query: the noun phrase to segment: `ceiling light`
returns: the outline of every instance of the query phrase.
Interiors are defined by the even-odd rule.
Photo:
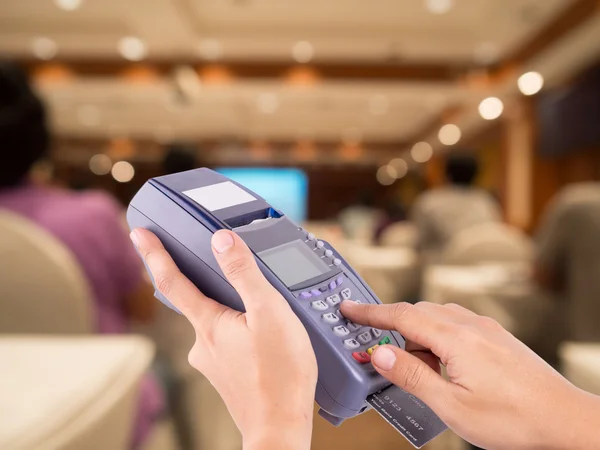
[[[401,159],[402,158],[398,158],[390,161],[388,165],[392,167],[395,171],[396,172],[395,177],[397,179],[403,178],[408,172],[408,165],[405,160]]]
[[[34,55],[38,58],[42,60],[51,60],[57,55],[58,51],[58,47],[55,41],[47,37],[38,37],[33,40],[32,45],[32,50]]]
[[[214,39],[202,39],[198,44],[198,52],[202,58],[208,60],[212,61],[217,60],[221,58],[223,54],[222,45],[218,40]]]
[[[59,8],[66,11],[73,11],[77,9],[81,6],[82,2],[82,0],[54,0],[55,5]]]
[[[101,118],[101,114],[100,110],[97,106],[93,105],[83,105],[77,108],[76,113],[77,118],[82,125],[86,127],[94,127],[100,124]]]
[[[420,163],[424,163],[430,160],[433,155],[433,148],[429,143],[425,142],[418,142],[412,147],[411,151],[411,155],[414,161]]]
[[[274,114],[279,108],[279,99],[277,95],[273,93],[261,93],[257,99],[257,106],[260,112],[264,114]]]
[[[447,146],[452,146],[459,142],[462,134],[460,128],[456,125],[452,124],[449,124],[442,126],[438,134],[438,137],[441,143]]]
[[[369,110],[372,115],[378,116],[382,116],[388,113],[390,106],[390,101],[388,97],[384,95],[379,94],[372,97],[369,102]]]
[[[454,5],[454,0],[425,0],[425,4],[427,8],[431,13],[436,14],[446,14],[451,10]]]
[[[114,179],[120,183],[124,183],[128,182],[132,180],[135,174],[135,170],[133,166],[129,162],[123,161],[119,161],[114,164],[112,168],[111,173]]]
[[[294,60],[299,63],[308,63],[313,59],[314,55],[314,49],[313,45],[309,42],[305,41],[299,41],[293,46],[292,53]]]
[[[479,108],[479,112],[482,118],[486,120],[494,120],[500,117],[504,110],[504,105],[502,101],[498,98],[494,97],[490,97],[485,99],[480,103]]]
[[[131,36],[127,36],[120,39],[118,43],[118,49],[122,56],[126,59],[132,61],[138,61],[142,60],[146,57],[148,52],[146,44],[140,38]]]
[[[376,177],[379,183],[385,186],[392,185],[395,181],[398,175],[396,169],[389,165],[386,165],[379,168],[377,172]]]
[[[529,72],[522,75],[518,80],[518,86],[520,91],[525,95],[529,96],[537,94],[544,86],[544,78],[540,73],[536,72]]]
[[[99,175],[106,175],[111,171],[112,163],[111,159],[107,155],[103,154],[97,154],[92,156],[89,162],[89,167],[92,173]]]

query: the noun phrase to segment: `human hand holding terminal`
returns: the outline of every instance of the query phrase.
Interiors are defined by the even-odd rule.
[[[213,252],[225,276],[240,295],[246,308],[246,313],[241,313],[226,307],[203,295],[179,270],[156,236],[146,230],[138,229],[133,231],[131,237],[152,275],[159,291],[185,315],[196,331],[196,342],[189,354],[190,364],[207,377],[222,397],[243,437],[244,449],[279,450],[308,450],[310,446],[317,369],[315,356],[306,330],[283,298],[267,281],[258,268],[252,254],[246,245],[236,234],[229,231],[218,231],[212,238]]]
[[[467,441],[487,449],[582,449],[600,448],[600,399],[573,386],[532,351],[490,318],[480,316],[460,306],[451,304],[443,306],[429,303],[384,305],[366,305],[347,301],[342,304],[343,315],[354,322],[379,328],[399,331],[407,340],[407,352],[392,346],[379,347],[374,352],[372,362],[378,372],[395,384],[424,401],[446,424]],[[449,381],[441,377],[431,360],[436,357],[445,365]]]

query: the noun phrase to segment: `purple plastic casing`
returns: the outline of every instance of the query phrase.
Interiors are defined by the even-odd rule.
[[[322,312],[311,308],[311,299],[301,298],[301,293],[327,286],[343,277],[343,285],[332,294],[349,287],[354,299],[366,303],[380,303],[378,298],[342,257],[327,242],[322,250],[333,250],[332,260],[337,257],[343,262],[339,267],[329,263],[331,272],[289,288],[257,256],[260,252],[300,239],[315,251],[314,242],[308,240],[306,232],[252,191],[209,169],[203,168],[148,180],[132,200],[127,211],[127,220],[130,228],[145,228],[157,235],[181,271],[206,295],[227,306],[244,312],[244,305],[238,294],[226,280],[215,259],[211,247],[211,237],[218,229],[233,229],[248,245],[254,254],[259,268],[267,279],[284,297],[306,328],[317,358],[319,374],[315,400],[321,408],[320,415],[337,426],[345,419],[354,417],[369,408],[366,398],[391,384],[377,373],[370,364],[361,365],[352,358],[352,351],[364,351],[388,335],[394,344],[404,348],[404,339],[396,332],[384,331],[380,338],[351,351],[344,347],[343,340],[357,336],[368,329],[364,328],[343,338],[333,335],[332,326],[322,320]],[[253,196],[256,200],[211,212],[185,195],[184,191],[230,181]],[[166,298],[156,291],[155,296],[166,305],[178,312]],[[339,304],[328,311],[339,314]],[[326,293],[317,299],[324,299],[330,294]]]

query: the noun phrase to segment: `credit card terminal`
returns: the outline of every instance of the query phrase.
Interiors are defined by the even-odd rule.
[[[150,179],[133,198],[128,208],[127,217],[130,228],[145,228],[157,235],[181,271],[206,295],[225,305],[244,312],[242,300],[223,275],[211,250],[211,237],[218,229],[232,229],[245,241],[253,253],[263,274],[288,302],[307,330],[317,358],[319,372],[316,396],[320,415],[335,425],[339,425],[344,419],[354,417],[369,408],[368,398],[391,384],[376,372],[370,362],[370,353],[377,344],[389,344],[404,347],[404,340],[398,333],[366,327],[345,320],[340,311],[340,303],[345,300],[376,304],[380,302],[370,288],[334,248],[296,224],[254,192],[216,172],[203,168]],[[174,310],[169,301],[157,292],[156,297]]]

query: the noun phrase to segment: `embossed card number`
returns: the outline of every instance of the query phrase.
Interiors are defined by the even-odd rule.
[[[390,386],[382,391],[368,397],[367,401],[383,418],[399,432],[415,447],[419,449],[445,431],[447,427],[431,409],[418,399],[402,390],[396,386]]]

